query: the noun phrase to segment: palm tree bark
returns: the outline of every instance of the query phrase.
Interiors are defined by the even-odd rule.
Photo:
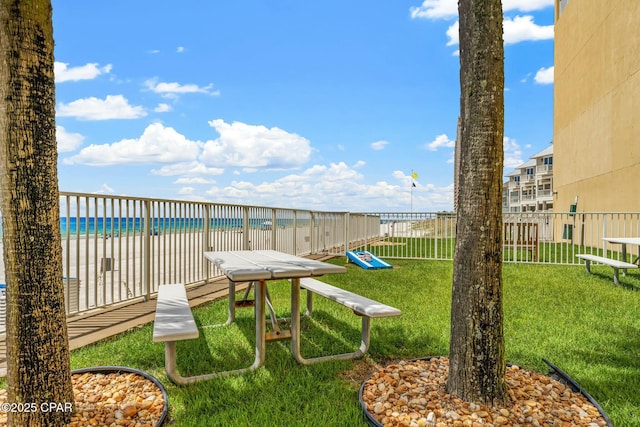
[[[0,208],[2,215],[4,257],[7,285],[7,383],[9,403],[15,403],[16,410],[8,413],[8,425],[27,426],[63,426],[70,420],[73,399],[62,277],[62,263],[57,172],[57,154],[55,128],[55,96],[52,15],[50,0],[0,0]],[[62,404],[54,408],[49,404]]]
[[[505,403],[509,400],[505,376],[502,292],[502,248],[501,241],[502,219],[501,211],[502,197],[504,112],[504,54],[502,34],[502,11],[501,0],[459,0],[461,108],[460,157],[458,183],[456,244],[454,259],[451,322],[450,368],[447,386],[448,392],[468,401],[496,404]]]

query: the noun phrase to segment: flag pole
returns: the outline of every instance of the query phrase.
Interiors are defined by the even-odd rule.
[[[416,187],[415,183],[415,179],[419,178],[418,177],[418,175],[412,168],[411,172],[411,176],[410,199],[410,211],[412,214],[413,210],[413,188]]]
[[[411,173],[411,178],[410,197],[410,211],[412,214],[413,210],[413,188],[417,186],[415,184],[415,179],[419,178],[418,177],[418,175],[412,168]]]

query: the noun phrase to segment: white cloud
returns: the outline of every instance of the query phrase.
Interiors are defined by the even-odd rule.
[[[180,162],[172,164],[164,165],[159,169],[153,169],[152,172],[154,175],[165,176],[169,176],[186,175],[190,176],[197,175],[220,175],[224,173],[224,168],[215,168],[209,167],[195,160],[188,162]]]
[[[449,27],[446,31],[446,34],[449,39],[449,41],[445,44],[448,46],[456,45],[459,44],[459,21],[456,21],[455,23],[450,26]]]
[[[412,18],[441,19],[450,19],[458,16],[458,4],[457,0],[424,0],[420,6],[410,8],[410,14]],[[503,12],[514,10],[525,11],[531,11],[540,10],[554,5],[554,0],[503,0]]]
[[[190,195],[194,193],[195,189],[192,187],[184,187],[180,189],[179,188],[178,193],[180,195]]]
[[[540,68],[537,72],[534,78],[534,81],[539,84],[550,84],[554,83],[554,66],[546,68]]]
[[[150,90],[165,97],[173,98],[181,94],[192,93],[199,93],[208,94],[214,96],[220,95],[220,90],[212,91],[213,83],[203,87],[193,84],[182,84],[175,82],[158,82],[157,79],[150,79],[145,82],[145,86]]]
[[[410,13],[412,18],[447,19],[458,15],[458,5],[456,0],[424,0],[420,7],[410,7]]]
[[[387,141],[382,140],[371,143],[370,145],[373,150],[382,150],[390,143]]]
[[[161,113],[169,112],[172,111],[172,107],[168,104],[164,103],[160,103],[155,107],[154,112]]]
[[[355,170],[356,169],[363,167],[366,163],[365,161],[361,160],[359,160],[352,166]]]
[[[177,179],[172,183],[176,184],[180,184],[182,185],[187,184],[211,184],[215,183],[215,181],[208,179],[200,177],[182,177]]]
[[[78,133],[67,132],[65,128],[61,126],[56,126],[57,151],[60,153],[63,152],[68,152],[76,150],[82,143],[84,136]]]
[[[82,149],[78,154],[63,161],[68,164],[83,164],[100,166],[123,164],[163,163],[182,162],[196,159],[202,143],[190,141],[170,127],[165,127],[161,124],[157,123],[148,126],[140,137],[136,139],[125,139],[112,144],[92,145]]]
[[[265,206],[279,206],[284,197],[288,207],[304,206],[310,208],[325,209],[329,206],[336,209],[353,210],[353,198],[374,197],[378,200],[384,196],[382,188],[362,184],[363,176],[342,162],[327,165],[314,165],[300,173],[288,175],[271,182],[254,183],[246,181],[235,181],[224,187],[213,186],[207,191],[208,195],[223,203],[231,203],[254,204]],[[395,193],[389,192],[388,197],[392,197]]]
[[[514,44],[524,41],[528,41],[549,40],[554,38],[554,25],[541,26],[534,23],[532,16],[517,16],[513,18],[505,18],[503,21],[503,37],[505,45]],[[457,21],[447,29],[446,34],[448,38],[447,46],[451,46],[459,44],[459,22]]]
[[[310,141],[303,137],[294,133],[290,133],[277,127],[268,128],[261,125],[251,125],[240,122],[227,123],[223,120],[217,119],[209,122],[219,135],[217,139],[206,142],[200,159],[205,165],[213,167],[239,167],[255,169],[279,169],[296,168],[301,166],[308,161],[312,151]]]
[[[504,168],[512,169],[518,166],[523,163],[522,156],[522,152],[519,145],[516,140],[508,137],[504,136],[503,140],[504,160]]]
[[[530,11],[541,10],[545,8],[554,6],[554,0],[503,0],[503,11],[517,10],[522,11]]]
[[[115,194],[115,190],[111,187],[105,183],[104,185],[103,183],[99,190],[94,191],[93,194]]]
[[[74,117],[80,120],[100,120],[123,119],[134,119],[146,116],[147,114],[143,107],[130,105],[127,99],[122,95],[108,95],[104,100],[93,97],[75,100],[67,104],[63,103],[59,103],[56,109],[57,116],[62,117]]]
[[[179,46],[176,48],[176,52],[179,53],[184,53],[185,49],[183,46]]]
[[[55,62],[54,65],[55,82],[58,83],[69,81],[91,80],[104,73],[109,73],[112,68],[111,64],[101,67],[100,68],[98,63],[89,63],[83,66],[69,67],[69,63]]]
[[[432,151],[435,151],[442,147],[451,148],[455,146],[455,140],[450,140],[446,134],[441,134],[436,137],[431,143],[426,144],[426,148]]]
[[[503,35],[505,44],[513,44],[525,41],[549,40],[554,38],[554,25],[541,26],[534,23],[532,16],[516,16],[513,18],[505,18],[503,22]]]

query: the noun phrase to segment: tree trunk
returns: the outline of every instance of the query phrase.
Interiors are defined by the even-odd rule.
[[[0,192],[7,291],[7,325],[6,329],[8,402],[18,404],[8,414],[9,425],[26,426],[63,426],[70,420],[74,400],[71,379],[68,341],[63,290],[55,125],[55,96],[52,15],[50,0],[0,0]]]
[[[450,368],[447,386],[448,392],[468,401],[496,404],[506,403],[509,399],[505,376],[502,294],[502,248],[501,241],[502,219],[501,208],[502,194],[504,113],[504,71],[501,0],[459,0],[460,35],[461,127],[459,184],[457,221],[452,294],[450,358]]]

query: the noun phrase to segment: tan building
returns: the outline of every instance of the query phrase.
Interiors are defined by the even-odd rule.
[[[567,212],[575,199],[579,197],[578,212],[640,212],[640,196],[638,189],[640,172],[640,0],[621,0],[611,1],[589,0],[556,0],[555,8],[554,109],[554,156],[555,166],[553,184],[555,212]]]

